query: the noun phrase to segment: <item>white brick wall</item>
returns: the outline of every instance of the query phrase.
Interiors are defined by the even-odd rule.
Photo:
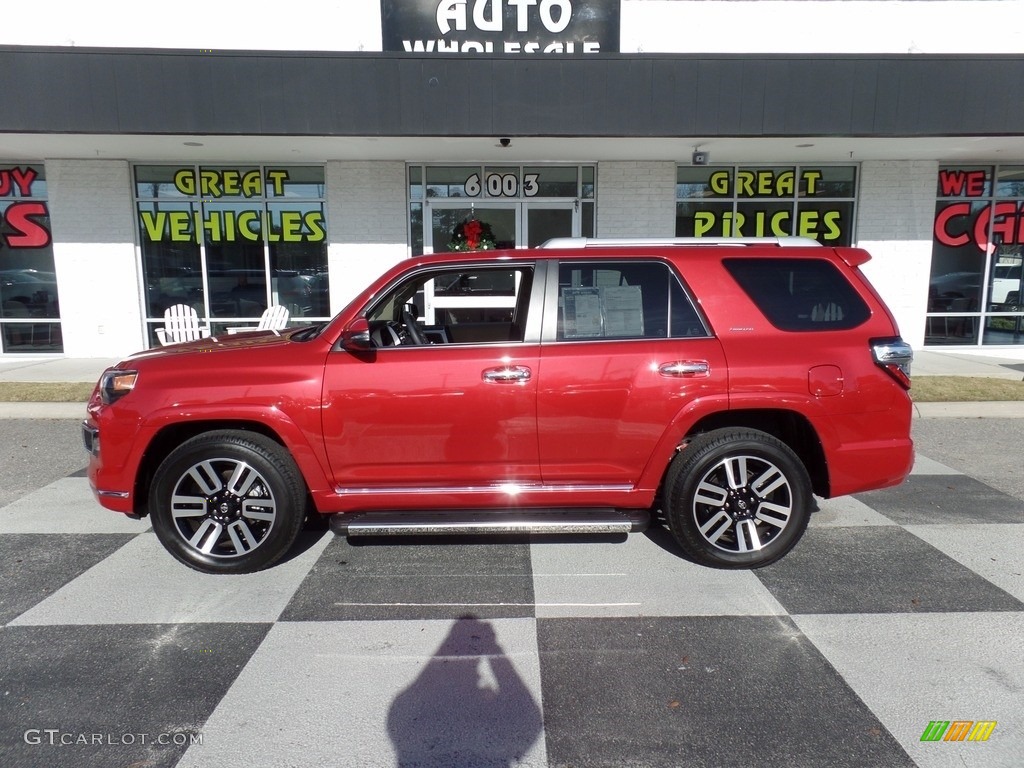
[[[65,353],[69,357],[119,357],[144,348],[140,297],[140,284],[136,248],[129,164],[124,161],[94,160],[48,160],[45,165]]]
[[[934,216],[938,163],[933,161],[871,161],[862,163],[858,206],[857,245],[869,251],[874,259],[862,268],[895,315],[904,339],[917,348],[923,347],[932,246],[932,224]]]
[[[675,162],[645,161],[599,162],[597,185],[598,202],[596,232],[597,237],[673,237],[675,233],[675,192],[676,166]]]
[[[408,214],[406,208],[405,164],[401,162],[364,161],[352,162],[328,162],[326,169],[329,244],[328,257],[331,280],[330,288],[332,313],[336,313],[383,271],[408,255]]]

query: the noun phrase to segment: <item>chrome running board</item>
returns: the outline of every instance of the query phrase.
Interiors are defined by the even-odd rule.
[[[330,527],[335,533],[351,537],[371,536],[530,534],[569,535],[592,534],[624,534],[646,530],[650,522],[650,512],[638,510],[556,508],[552,509],[403,511],[383,511],[334,514],[330,520]]]

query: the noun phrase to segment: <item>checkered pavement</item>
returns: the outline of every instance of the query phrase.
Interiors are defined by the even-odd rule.
[[[661,531],[614,539],[387,541],[354,545],[325,531],[308,530],[289,559],[267,571],[245,576],[209,576],[184,568],[163,551],[148,525],[98,508],[81,472],[36,489],[0,509],[0,766],[245,766],[422,766],[481,768],[492,766],[641,766],[1018,767],[1024,764],[1024,502],[921,456],[914,474],[902,487],[822,503],[802,543],[783,561],[759,571],[724,572],[694,566],[679,557]],[[921,741],[932,721],[996,721],[987,741]]]

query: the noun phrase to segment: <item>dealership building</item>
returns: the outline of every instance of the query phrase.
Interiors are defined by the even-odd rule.
[[[467,220],[483,221],[500,247],[530,247],[559,236],[622,238],[797,236],[868,249],[874,258],[863,268],[895,315],[905,339],[918,348],[993,350],[1024,345],[1024,97],[1024,2],[1013,0],[342,0],[265,10],[179,0],[162,13],[140,14],[127,2],[11,4],[0,32],[0,356],[118,357],[156,344],[167,306],[190,303],[215,332],[254,323],[269,304],[287,305],[294,326],[330,318],[384,269],[415,254],[444,251]]]

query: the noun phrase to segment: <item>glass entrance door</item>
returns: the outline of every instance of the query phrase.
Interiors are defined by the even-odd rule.
[[[479,221],[484,238],[483,244],[487,248],[537,247],[551,238],[578,236],[580,231],[576,206],[572,203],[529,202],[523,203],[464,204],[436,203],[430,205],[430,229],[425,234],[425,252],[443,252],[455,250],[473,250],[464,246],[457,237],[460,228],[470,221]]]
[[[425,250],[434,252],[509,249],[515,248],[520,241],[521,212],[519,204],[499,203],[484,203],[467,205],[463,203],[430,204],[430,228],[425,234]],[[480,322],[498,317],[511,316],[515,305],[516,286],[469,286],[463,289],[451,286],[437,286],[432,279],[423,286],[422,299],[418,293],[416,300],[418,316],[431,325],[450,317],[460,317],[464,322],[475,321]]]
[[[447,202],[430,204],[430,228],[425,234],[425,252],[444,252],[463,249],[459,247],[456,236],[460,228],[470,221],[479,221],[483,227],[482,234],[486,234],[485,248],[516,248],[520,243],[520,206],[516,204],[502,203],[476,203],[472,204]]]
[[[575,214],[579,206],[573,203],[524,203],[525,213],[525,223],[522,241],[530,248],[538,247],[546,241],[553,238],[579,236],[578,216]]]
[[[487,247],[506,248],[536,247],[551,238],[577,236],[594,237],[596,226],[596,165],[494,165],[472,164],[446,165],[410,164],[408,168],[409,240],[411,255],[467,249],[458,234],[460,225],[472,219],[486,225]]]
[[[430,227],[424,234],[426,252],[437,252],[488,249],[511,249],[523,245],[535,247],[554,237],[568,237],[578,233],[577,206],[570,202],[502,202],[465,204],[452,202],[432,203],[428,206]],[[417,315],[428,324],[439,322],[441,318],[457,313],[464,319],[502,316],[513,311],[517,286],[476,286],[460,290],[436,286],[430,280],[416,299]]]

